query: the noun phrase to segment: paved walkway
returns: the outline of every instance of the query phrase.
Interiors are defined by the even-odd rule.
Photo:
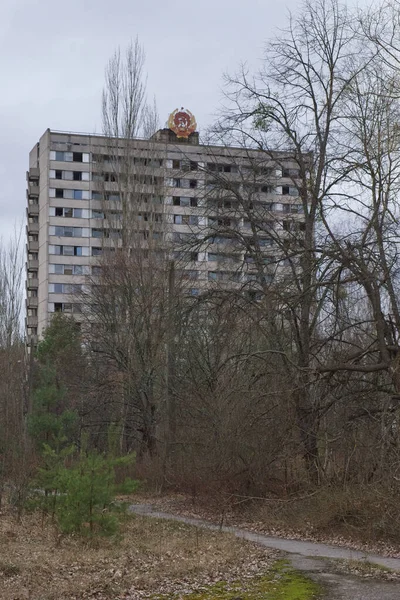
[[[259,534],[232,526],[219,526],[196,518],[182,517],[155,510],[150,505],[139,504],[130,506],[130,510],[137,514],[179,521],[191,525],[231,533],[243,539],[249,540],[264,546],[280,550],[289,554],[288,558],[291,562],[293,567],[306,573],[310,577],[324,586],[326,590],[326,600],[400,600],[400,582],[379,581],[361,578],[336,572],[334,563],[330,559],[344,559],[363,560],[375,563],[387,568],[400,571],[400,558],[389,558],[346,548],[313,542],[280,538]]]

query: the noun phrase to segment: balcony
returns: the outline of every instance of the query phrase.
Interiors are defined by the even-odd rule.
[[[32,251],[30,252],[38,251],[39,249],[39,243],[36,239],[36,241],[28,240],[27,249],[27,251]]]
[[[38,323],[38,317],[36,316],[27,316],[26,319],[26,323],[27,327],[37,327]]]
[[[27,297],[26,300],[26,304],[27,308],[34,308],[38,306],[38,298],[37,296],[35,297]]]
[[[28,271],[34,270],[32,271],[37,271],[39,267],[39,261],[36,259],[28,259],[27,263],[27,267]]]
[[[27,229],[29,234],[30,233],[39,233],[39,223],[37,222],[28,222]]]
[[[39,213],[39,205],[36,203],[29,203],[27,207],[27,212],[28,216],[33,215],[38,215]]]
[[[38,197],[40,189],[39,190],[39,185],[35,184],[29,183],[28,190],[27,189],[28,197]]]
[[[38,337],[36,334],[30,335],[28,333],[28,337],[27,344],[29,346],[36,346],[38,343]]]
[[[26,285],[28,289],[37,289],[38,287],[38,278],[36,277],[34,278],[28,278],[26,281]]]
[[[28,172],[27,170],[26,177],[28,182],[34,181],[38,181],[39,179],[40,172],[39,168],[35,167],[31,167],[29,170]]]

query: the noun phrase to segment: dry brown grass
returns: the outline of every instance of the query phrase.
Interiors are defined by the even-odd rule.
[[[225,502],[220,499],[216,502],[210,497],[199,496],[194,499],[181,494],[174,494],[163,496],[142,495],[140,502],[148,503],[165,512],[191,517],[192,516],[218,523],[223,519],[224,523],[271,535],[293,538],[305,539],[348,546],[357,549],[394,556],[400,556],[400,504],[398,500],[400,489],[387,488],[372,485],[350,487],[344,490],[337,488],[324,488],[298,498],[256,498],[228,495]]]
[[[222,579],[255,573],[267,568],[276,554],[236,539],[228,535],[207,531],[177,523],[141,517],[127,516],[122,523],[123,538],[118,541],[99,538],[92,542],[76,537],[60,537],[55,527],[48,522],[43,523],[40,514],[25,515],[20,524],[11,516],[3,513],[0,518],[0,600],[66,600],[90,598],[142,598],[155,591],[167,592],[178,587],[205,584]]]

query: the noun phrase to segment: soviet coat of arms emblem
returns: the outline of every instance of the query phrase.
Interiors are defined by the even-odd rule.
[[[180,138],[188,138],[192,133],[196,131],[197,124],[194,116],[189,110],[183,108],[179,109],[175,109],[170,115],[168,121],[168,127]]]

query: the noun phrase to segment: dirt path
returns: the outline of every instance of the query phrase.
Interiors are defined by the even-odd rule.
[[[324,586],[326,590],[326,600],[400,600],[400,582],[380,581],[339,573],[333,559],[363,560],[378,564],[389,569],[400,571],[400,559],[385,557],[354,550],[307,541],[293,540],[273,537],[230,526],[220,526],[209,523],[200,519],[178,516],[153,509],[151,505],[143,504],[130,505],[130,511],[138,514],[179,521],[191,525],[231,533],[241,538],[288,553],[288,558],[294,568],[307,573],[308,576]]]

